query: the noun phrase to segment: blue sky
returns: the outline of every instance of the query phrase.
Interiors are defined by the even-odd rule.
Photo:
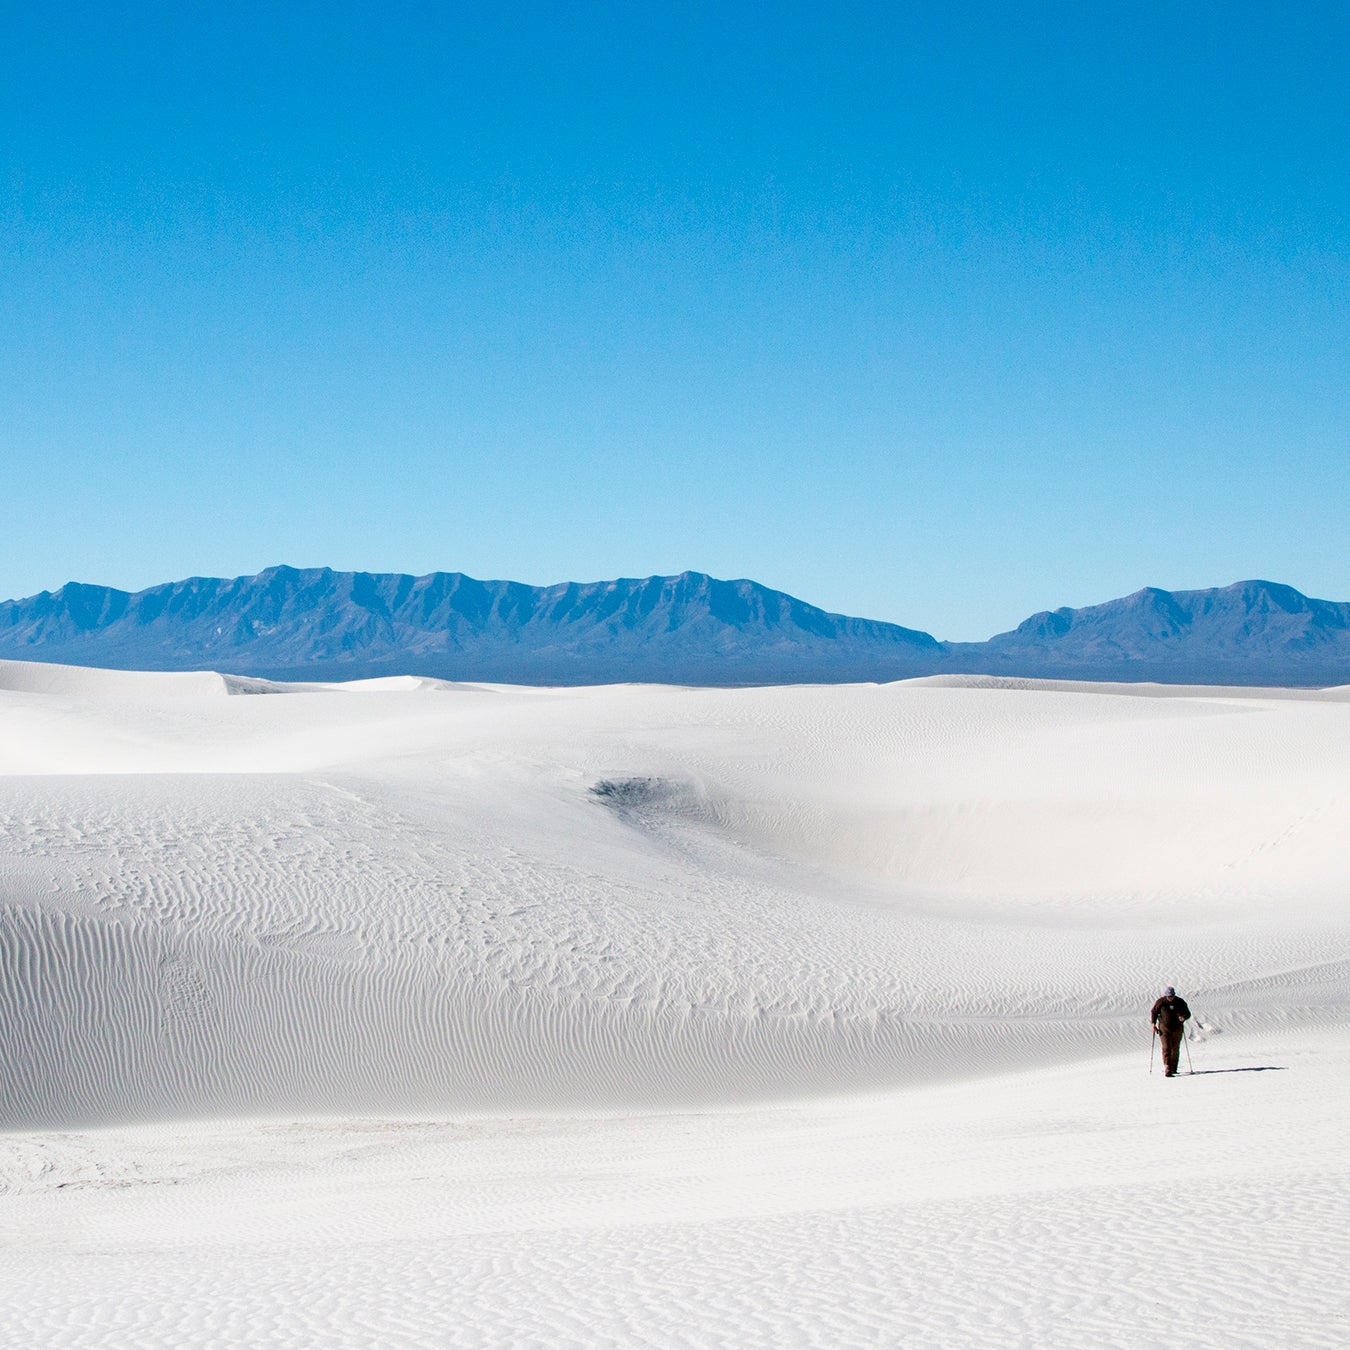
[[[22,595],[80,578],[134,588],[186,575],[250,573],[274,562],[416,572],[442,569],[542,583],[695,569],[754,578],[827,607],[974,640],[1046,607],[1100,601],[1147,584],[1192,588],[1263,575],[1329,598],[1350,599],[1350,273],[1350,15],[1342,4],[939,5],[292,5],[3,7],[0,17],[0,446],[7,523],[0,535],[0,594]]]

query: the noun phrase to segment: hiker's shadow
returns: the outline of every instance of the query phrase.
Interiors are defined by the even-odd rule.
[[[1213,1069],[1193,1071],[1192,1076],[1256,1072],[1286,1071],[1288,1066],[1263,1065],[1265,1066],[1250,1066],[1219,1069]]]

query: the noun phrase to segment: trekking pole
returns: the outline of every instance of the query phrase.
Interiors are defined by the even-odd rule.
[[[1149,1073],[1151,1077],[1152,1071],[1153,1059],[1157,1036],[1157,1029],[1155,1025],[1152,1030],[1150,1046],[1150,1058]]]
[[[1193,1075],[1193,1067],[1189,1045],[1190,1035],[1183,1033],[1183,1042],[1185,1045],[1188,1064],[1188,1074]]]

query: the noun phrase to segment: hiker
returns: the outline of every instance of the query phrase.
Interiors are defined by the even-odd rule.
[[[1151,1018],[1154,1034],[1158,1035],[1161,1041],[1164,1076],[1169,1077],[1176,1075],[1181,1042],[1184,1032],[1184,1024],[1191,1016],[1190,1010],[1184,999],[1180,998],[1173,987],[1168,986],[1152,1007]]]

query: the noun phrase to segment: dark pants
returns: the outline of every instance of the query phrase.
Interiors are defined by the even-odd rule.
[[[1162,1049],[1162,1057],[1165,1076],[1173,1076],[1177,1072],[1183,1028],[1179,1026],[1171,1027],[1161,1026],[1158,1031]]]

